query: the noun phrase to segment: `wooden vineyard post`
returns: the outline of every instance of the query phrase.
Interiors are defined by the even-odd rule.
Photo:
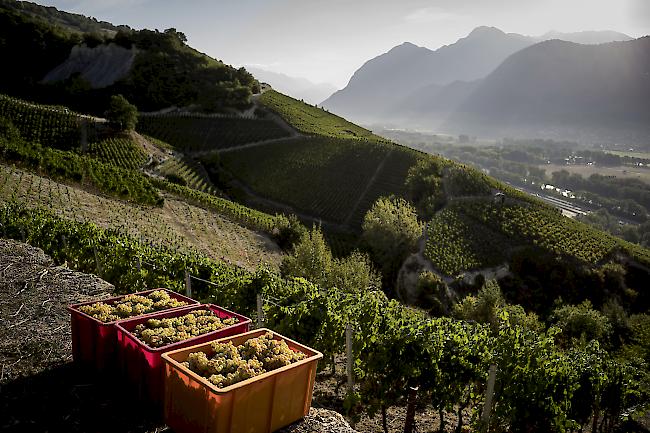
[[[191,281],[191,277],[189,272],[186,268],[185,270],[185,282],[186,296],[191,298],[192,294]]]
[[[406,418],[405,417],[404,433],[412,433],[415,425],[415,407],[417,396],[417,392],[420,387],[409,387],[409,392],[407,401]]]
[[[489,366],[489,373],[487,387],[486,391],[485,400],[481,417],[481,431],[487,432],[489,426],[491,413],[492,403],[493,400],[497,366],[493,364]]]
[[[98,250],[96,246],[93,246],[94,255],[96,263],[97,274],[100,276],[104,273],[103,272],[102,266],[100,261],[99,256]]]
[[[263,298],[261,294],[257,294],[257,318],[258,328],[262,328],[264,325],[264,321],[263,302]]]
[[[353,347],[352,343],[353,339],[353,333],[351,324],[348,322],[346,325],[346,368],[347,380],[348,392],[351,393],[354,391],[353,362]]]

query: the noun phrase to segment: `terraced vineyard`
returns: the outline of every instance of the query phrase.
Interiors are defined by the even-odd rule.
[[[511,246],[509,240],[502,235],[487,228],[451,206],[446,208],[435,215],[428,225],[428,240],[425,252],[427,258],[431,260],[435,267],[446,275],[453,276],[467,270],[491,267],[499,265],[505,262],[507,258],[507,251]]]
[[[348,222],[354,227],[360,227],[363,221],[365,214],[379,197],[392,194],[397,196],[406,197],[406,191],[405,180],[409,170],[417,161],[419,154],[411,149],[396,146],[390,153],[377,173],[374,180],[351,215]]]
[[[50,146],[62,149],[69,149],[80,146],[80,116],[64,107],[35,104],[0,94],[0,116],[9,119],[20,132],[21,136],[28,141],[37,142],[45,146]]]
[[[650,264],[650,255],[647,250],[614,237],[571,219],[564,217],[554,209],[545,206],[528,203],[497,205],[488,200],[460,200],[450,204],[431,221],[426,252],[427,256],[439,270],[449,275],[453,275],[465,270],[493,266],[505,262],[511,249],[518,246],[533,245],[557,255],[572,257],[587,263],[596,264],[604,260],[617,250],[624,250],[641,263]]]
[[[174,157],[168,159],[162,164],[157,169],[162,176],[169,177],[173,176],[182,179],[187,187],[210,194],[219,194],[218,189],[213,185],[203,167],[197,162],[186,158]]]
[[[65,151],[42,146],[38,144],[28,143],[18,140],[9,142],[3,139],[0,143],[0,160],[18,164],[24,167],[44,173],[53,178],[60,179],[77,184],[82,184],[87,187],[97,189],[107,194],[147,205],[162,205],[163,200],[145,175],[139,171],[126,169],[102,162],[93,158],[79,155],[71,151]]]
[[[15,200],[32,209],[38,207],[48,209],[67,219],[82,222],[92,222],[104,228],[119,229],[137,239],[144,240],[147,244],[169,247],[180,253],[195,251],[217,260],[239,264],[251,270],[256,268],[260,262],[268,263],[275,267],[279,265],[281,254],[276,245],[266,237],[247,229],[215,214],[172,197],[167,197],[163,208],[154,208],[132,204],[95,195],[19,169],[0,164],[0,202]]]
[[[235,117],[216,117],[201,115],[172,115],[140,116],[137,128],[138,132],[149,135],[170,144],[176,149],[186,152],[196,152],[222,149],[239,146],[244,144],[266,140],[287,137],[289,133],[273,121],[269,120],[248,119]]]
[[[131,139],[122,137],[122,138],[115,137],[107,139],[89,144],[89,154],[95,158],[107,163],[117,166],[129,169],[138,169],[146,163],[147,157],[141,147]]]
[[[315,137],[302,140],[289,140],[264,146],[251,147],[222,154],[221,161],[226,168],[258,193],[266,197],[289,205],[298,210],[329,221],[339,223],[344,222],[365,190],[380,164],[389,153],[390,147],[385,145],[361,140],[347,140],[322,137]]]
[[[387,140],[375,135],[371,132],[340,117],[333,114],[272,90],[262,93],[259,99],[261,103],[279,115],[288,123],[301,132],[306,134],[321,135],[338,138],[361,138],[376,141],[382,141],[387,142]]]

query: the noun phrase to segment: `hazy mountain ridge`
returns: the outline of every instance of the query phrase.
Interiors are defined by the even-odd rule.
[[[444,85],[456,81],[471,81],[484,77],[501,63],[508,55],[534,43],[533,39],[517,34],[507,34],[495,28],[479,27],[467,36],[452,44],[434,51],[406,42],[367,62],[355,73],[346,87],[335,93],[323,103],[325,107],[341,114],[352,117],[356,120],[365,120],[380,117],[384,111],[416,90],[433,84]]]
[[[493,27],[478,27],[466,37],[434,51],[407,43],[395,47],[386,53],[366,62],[354,75],[347,86],[322,103],[326,108],[352,118],[357,121],[370,123],[375,122],[398,124],[404,120],[411,126],[434,128],[442,124],[453,110],[460,106],[478,84],[474,82],[487,76],[512,54],[550,38],[587,43],[600,43],[615,40],[631,40],[630,36],[610,31],[594,31],[570,33],[550,32],[536,38],[513,33],[506,33]]]
[[[596,45],[583,45],[557,40],[546,41],[527,48],[513,55],[481,82],[478,86],[443,126],[447,131],[460,131],[491,136],[518,135],[530,135],[579,139],[591,136],[616,140],[624,139],[632,141],[647,135],[650,118],[650,36],[634,40]]]
[[[268,83],[275,89],[283,93],[291,96],[297,99],[301,99],[311,104],[318,104],[334,92],[337,89],[332,85],[328,83],[316,83],[301,77],[296,77],[252,66],[246,66],[246,69],[256,77],[259,81]]]

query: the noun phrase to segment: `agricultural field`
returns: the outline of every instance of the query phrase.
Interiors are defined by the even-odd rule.
[[[579,174],[585,178],[587,178],[593,174],[597,174],[605,176],[611,176],[624,179],[625,178],[633,178],[638,179],[650,184],[650,169],[627,166],[608,167],[597,165],[593,165],[589,166],[585,165],[575,165],[544,164],[536,167],[546,170],[547,177],[550,179],[550,175],[554,172],[558,171],[565,170],[572,174]]]
[[[127,169],[140,169],[147,161],[147,156],[142,148],[134,141],[126,137],[114,137],[91,143],[89,145],[88,151],[89,155],[103,162]]]
[[[511,246],[509,240],[499,233],[488,229],[452,207],[447,207],[435,215],[428,225],[427,242],[425,254],[437,269],[449,276],[457,275],[463,271],[497,266],[507,261],[507,251]]]
[[[264,93],[259,97],[259,102],[281,116],[285,121],[304,134],[317,135],[321,135],[338,138],[353,138],[357,139],[361,138],[370,140],[388,142],[385,139],[374,134],[370,131],[322,109],[315,107],[272,90]]]
[[[650,263],[650,255],[647,250],[637,245],[626,242],[577,221],[564,217],[554,209],[528,203],[497,205],[488,200],[468,200],[454,201],[434,217],[429,227],[426,255],[438,269],[449,275],[453,275],[463,271],[493,266],[505,262],[513,248],[520,246],[533,245],[559,256],[571,257],[583,262],[594,265],[602,262],[617,250],[625,250],[636,260],[642,263]]]
[[[280,249],[267,237],[245,228],[213,213],[189,204],[172,196],[166,197],[163,208],[142,206],[100,196],[29,173],[0,163],[0,201],[8,201],[15,200],[30,208],[40,207],[51,210],[58,215],[67,219],[82,222],[92,222],[101,227],[120,229],[137,239],[141,239],[148,243],[170,247],[180,251],[196,251],[214,259],[238,264],[249,269],[254,269],[261,261],[277,267],[281,259]]]
[[[80,146],[80,127],[81,115],[71,112],[66,107],[50,106],[31,103],[0,94],[0,117],[4,117],[11,121],[19,131],[22,137],[28,141],[35,142],[48,146],[64,149],[74,148]]]
[[[272,120],[249,119],[236,117],[220,117],[200,115],[170,115],[140,116],[137,127],[137,131],[168,143],[177,150],[188,152],[203,152],[234,147],[253,142],[286,137],[290,134]]]
[[[374,195],[385,195],[395,192],[391,190],[382,190],[381,184],[377,189],[370,182],[375,181],[384,161],[390,156],[390,147],[385,145],[362,140],[347,140],[322,137],[314,137],[301,140],[289,140],[268,145],[252,147],[221,154],[221,161],[224,167],[258,193],[265,197],[291,206],[297,210],[331,222],[344,223],[361,202],[360,211],[363,215],[372,202],[364,200],[364,195],[368,189]],[[399,183],[399,179],[389,180],[389,188]],[[397,179],[405,171],[397,169]]]

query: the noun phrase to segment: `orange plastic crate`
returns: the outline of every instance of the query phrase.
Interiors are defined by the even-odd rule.
[[[82,312],[77,308],[99,302],[111,304],[122,299],[125,295],[105,299],[101,299],[70,305],[67,308],[71,315],[71,330],[73,357],[74,362],[81,367],[104,373],[115,373],[117,368],[117,360],[116,356],[117,346],[116,321],[104,323]],[[169,290],[158,288],[134,293],[140,295],[144,295],[157,290],[164,290],[173,298],[187,302],[187,305],[162,311],[168,311],[193,305],[198,305],[199,302]],[[134,317],[143,317],[159,313],[160,311]]]
[[[215,340],[222,343],[231,341],[236,345],[240,345],[247,340],[271,332],[274,338],[284,340],[291,349],[299,351],[307,355],[305,359],[292,364],[249,379],[224,388],[219,388],[181,364],[193,352],[201,351],[210,357],[212,353],[211,343],[206,343],[165,353],[162,357],[165,363],[165,403],[164,412],[165,422],[176,433],[269,433],[288,425],[306,416],[310,408],[318,360],[322,358],[321,353],[266,329],[258,329],[244,334]]]

